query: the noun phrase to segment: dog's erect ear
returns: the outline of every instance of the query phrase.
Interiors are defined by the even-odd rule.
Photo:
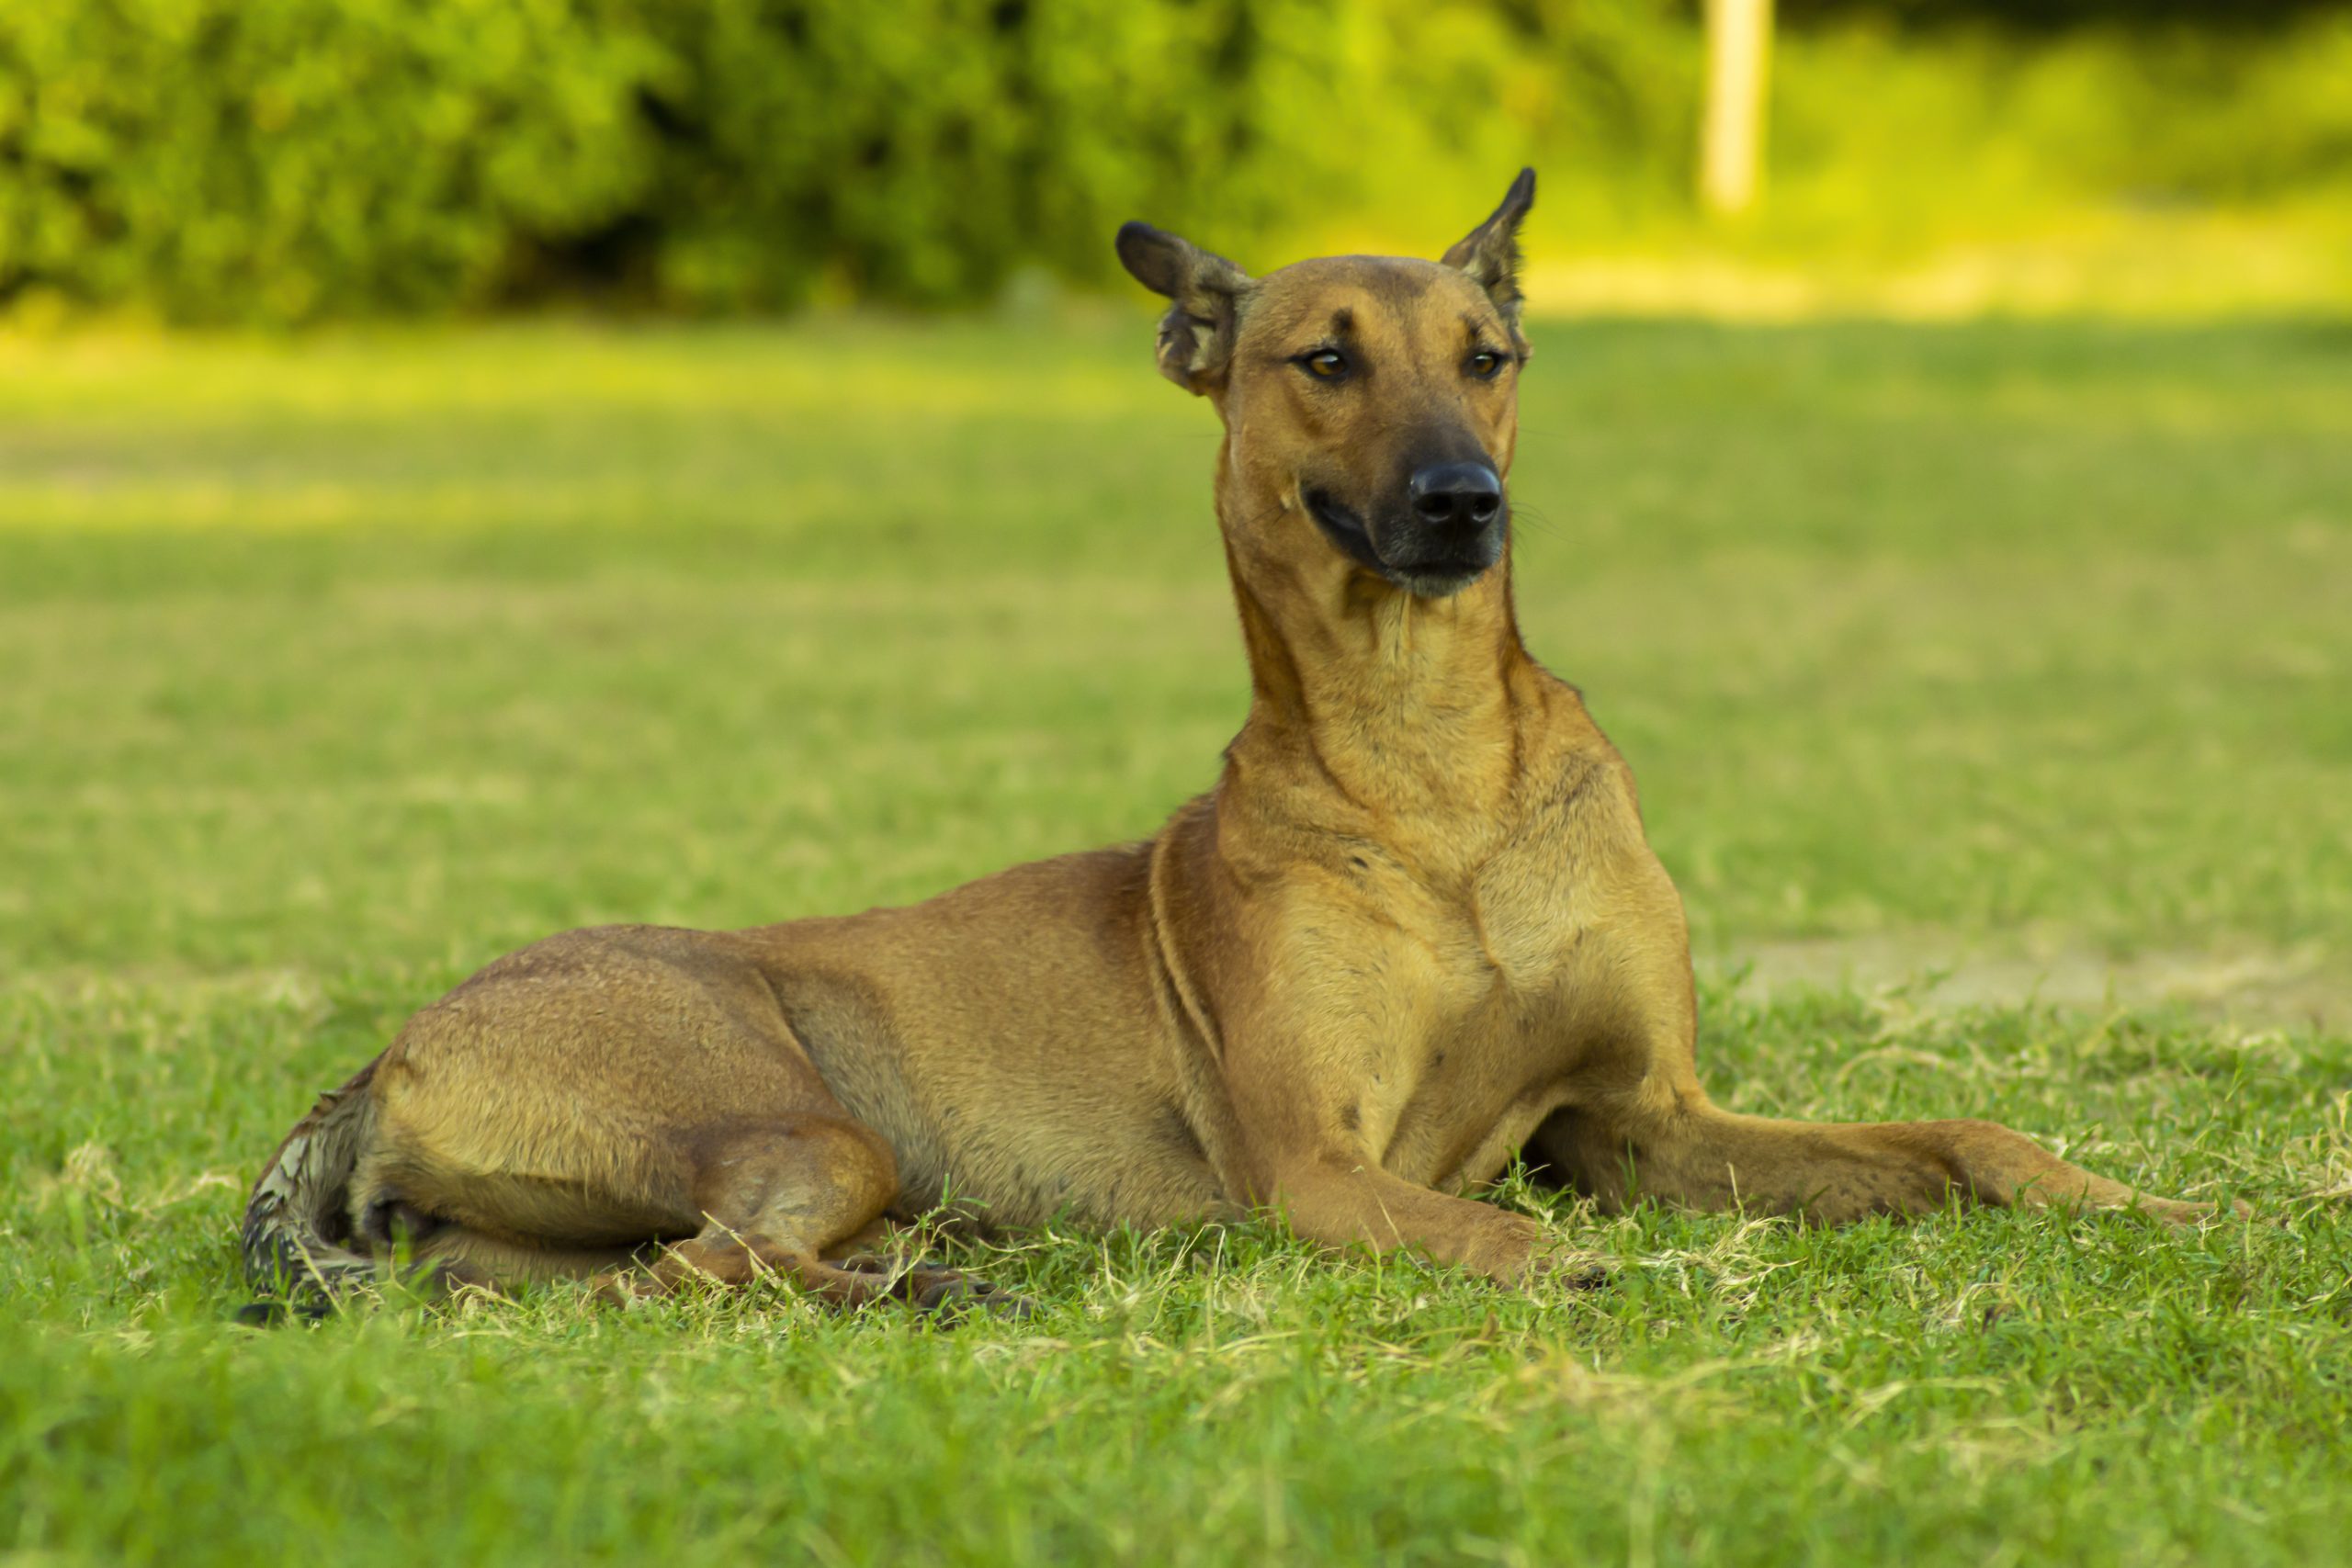
[[[1116,252],[1128,271],[1144,286],[1173,301],[1158,330],[1158,362],[1164,376],[1196,394],[1207,391],[1225,373],[1232,352],[1239,299],[1252,280],[1233,263],[1199,248],[1181,238],[1136,220],[1122,226],[1116,240]]]
[[[1496,212],[1444,254],[1442,263],[1460,268],[1487,290],[1523,355],[1527,346],[1521,327],[1521,298],[1518,278],[1521,257],[1517,233],[1534,199],[1535,175],[1532,167],[1521,170]]]

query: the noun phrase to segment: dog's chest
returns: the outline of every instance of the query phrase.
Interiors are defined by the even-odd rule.
[[[1512,998],[1536,1010],[1580,966],[1587,939],[1635,900],[1643,854],[1638,825],[1615,769],[1599,763],[1567,771],[1510,821],[1476,835],[1462,852],[1388,854],[1360,889],[1366,913],[1427,950],[1432,962],[1419,976],[1439,1015],[1482,1013]]]
[[[1491,1178],[1544,1115],[1565,1101],[1566,1081],[1586,1055],[1611,1007],[1610,951],[1613,934],[1640,905],[1638,877],[1628,872],[1624,819],[1611,796],[1613,780],[1600,779],[1547,796],[1474,860],[1438,876],[1393,862],[1365,882],[1357,929],[1378,956],[1363,966],[1363,1072],[1357,1084],[1373,1145],[1391,1171],[1438,1186],[1475,1184]]]

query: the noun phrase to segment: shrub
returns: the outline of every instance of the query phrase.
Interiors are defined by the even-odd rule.
[[[1690,0],[41,0],[0,4],[0,307],[29,297],[198,321],[474,310],[568,297],[682,312],[782,309],[821,297],[935,304],[985,299],[1026,265],[1090,283],[1111,276],[1110,232],[1131,215],[1178,227],[1251,265],[1333,245],[1435,247],[1487,209],[1522,161],[1544,166],[1535,237],[1671,236],[1688,221],[1702,52]],[[1776,51],[1770,197],[1738,241],[1798,251],[1915,247],[2100,200],[2274,201],[2343,186],[2352,162],[2352,18],[2280,0],[2270,29],[1990,28],[1960,0],[1798,6]]]
[[[46,0],[0,10],[0,299],[35,290],[194,321],[447,310],[580,292],[685,310],[787,307],[820,292],[926,303],[984,298],[1024,262],[1083,279],[1106,274],[1109,232],[1125,216],[1209,224],[1225,243],[1313,226],[1376,196],[1419,193],[1460,223],[1494,198],[1530,144],[1554,133],[1635,135],[1651,123],[1635,84],[1611,84],[1611,63],[1627,37],[1685,37],[1661,0]]]
[[[430,309],[489,299],[502,287],[517,236],[581,237],[625,220],[653,183],[658,152],[636,101],[668,64],[642,34],[592,26],[564,0],[74,0],[0,9],[0,292],[42,285],[94,303],[144,302],[171,316],[296,318],[334,311]]]

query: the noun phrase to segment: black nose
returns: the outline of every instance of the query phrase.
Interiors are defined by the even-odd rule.
[[[1408,486],[1411,505],[1417,516],[1431,525],[1482,525],[1492,522],[1502,507],[1502,484],[1493,469],[1480,463],[1449,463],[1422,468],[1412,474]]]

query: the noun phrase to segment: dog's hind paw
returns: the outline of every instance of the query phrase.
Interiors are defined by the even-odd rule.
[[[231,1319],[241,1325],[254,1328],[272,1328],[292,1321],[313,1325],[334,1315],[337,1308],[333,1302],[321,1297],[308,1297],[290,1302],[268,1298],[256,1299],[237,1309]]]
[[[1020,1320],[1035,1316],[1039,1309],[1031,1299],[970,1275],[951,1271],[918,1285],[910,1296],[910,1304],[918,1311],[951,1321],[971,1315],[985,1314]]]

